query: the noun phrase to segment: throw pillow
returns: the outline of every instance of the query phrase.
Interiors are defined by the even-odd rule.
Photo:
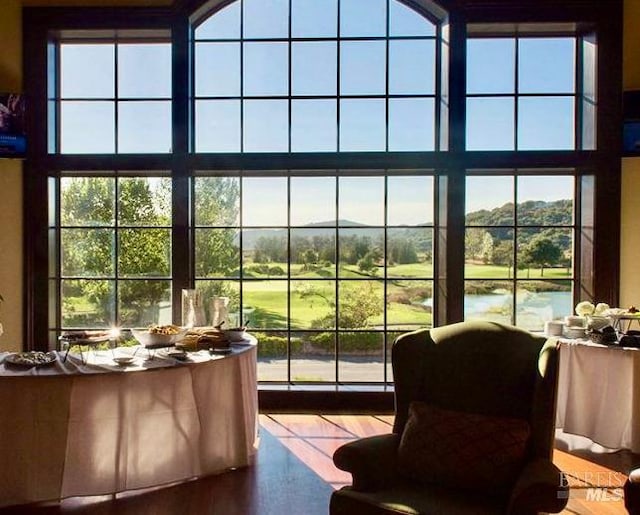
[[[522,467],[530,434],[529,424],[522,419],[490,416],[447,410],[420,402],[412,402],[409,409],[409,417],[402,435],[399,450],[399,467],[402,474],[419,482],[471,489],[504,489],[510,487],[516,479]]]

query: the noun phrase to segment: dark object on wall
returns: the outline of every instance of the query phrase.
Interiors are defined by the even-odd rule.
[[[624,114],[623,137],[623,149],[625,153],[640,153],[640,90],[625,91],[623,95]]]
[[[0,95],[0,157],[24,157],[26,150],[25,117],[25,105],[24,96],[20,94],[15,94],[5,93]]]

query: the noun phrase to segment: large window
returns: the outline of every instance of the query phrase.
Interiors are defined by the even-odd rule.
[[[230,326],[246,322],[259,337],[259,379],[267,383],[368,385],[377,391],[393,382],[389,353],[395,337],[402,332],[470,319],[496,320],[539,332],[547,320],[569,314],[576,300],[616,301],[602,276],[616,273],[611,233],[594,229],[614,216],[606,199],[617,191],[609,175],[616,165],[614,142],[601,128],[614,120],[616,85],[596,67],[613,38],[589,9],[558,7],[558,15],[518,5],[472,8],[460,1],[450,14],[430,0],[191,0],[171,9],[148,9],[47,12],[26,16],[28,90],[34,102],[26,180],[34,215],[27,220],[30,346],[42,346],[35,333],[49,331],[49,345],[66,329],[144,326],[150,323],[181,323],[180,290],[193,287],[203,292],[206,313],[212,296],[229,297]]]

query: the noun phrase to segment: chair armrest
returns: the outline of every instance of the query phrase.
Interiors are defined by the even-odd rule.
[[[392,485],[398,481],[397,464],[397,457],[400,435],[393,434],[378,435],[357,440],[344,445],[337,449],[332,458],[337,468],[351,473],[353,478],[353,489],[359,491],[375,491]]]
[[[512,490],[507,513],[516,515],[534,514],[539,512],[556,513],[562,511],[568,502],[569,494],[569,486],[562,472],[550,460],[538,459],[527,464],[518,478]]]

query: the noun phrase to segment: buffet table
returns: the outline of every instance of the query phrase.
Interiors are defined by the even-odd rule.
[[[629,449],[636,453],[640,452],[640,349],[599,345],[584,341],[573,340],[560,342],[560,364],[556,426],[567,433],[583,436],[602,446],[613,449]]]
[[[257,449],[256,341],[252,340],[233,346],[229,355],[210,355],[208,351],[190,353],[190,362],[180,362],[160,353],[152,360],[145,360],[144,350],[137,354],[134,365],[119,367],[113,363],[111,351],[94,352],[85,366],[79,356],[70,355],[66,363],[59,359],[51,366],[27,369],[16,368],[5,362],[6,353],[0,353],[0,405],[3,411],[0,421],[0,453],[2,460],[0,475],[0,506],[60,499],[73,496],[99,495],[149,487],[216,473],[250,464]],[[133,350],[117,349],[121,353]]]

